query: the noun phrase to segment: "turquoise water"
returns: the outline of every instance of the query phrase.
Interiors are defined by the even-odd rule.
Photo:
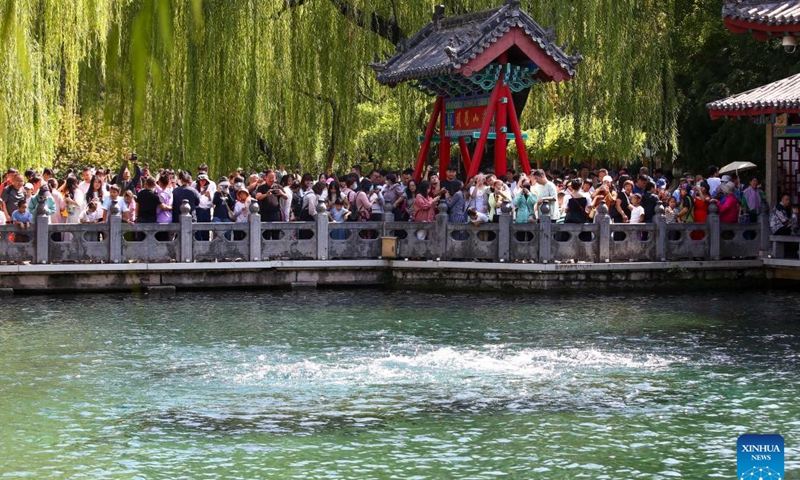
[[[800,476],[800,293],[586,296],[549,294],[537,296],[444,295],[350,290],[293,293],[275,292],[187,293],[166,301],[123,295],[88,295],[76,297],[18,297],[4,303],[0,318],[0,477],[61,478],[305,478],[446,478],[597,479],[736,478],[736,438],[743,433],[780,433],[786,438],[786,478]]]

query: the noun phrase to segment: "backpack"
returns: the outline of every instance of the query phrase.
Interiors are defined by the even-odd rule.
[[[302,213],[303,197],[298,193],[294,193],[292,196],[290,209],[295,219],[300,219],[301,213]]]

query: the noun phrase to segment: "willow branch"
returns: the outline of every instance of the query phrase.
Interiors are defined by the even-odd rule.
[[[356,7],[347,0],[329,0],[339,13],[347,19],[359,27],[370,31],[390,41],[392,44],[397,45],[404,35],[397,22],[396,7],[395,8],[395,17],[391,19],[386,18],[374,12],[368,15],[362,10]],[[277,19],[285,12],[289,10],[304,5],[312,0],[284,0],[282,8],[272,16],[273,20]]]
[[[397,19],[388,19],[373,12],[368,15],[362,10],[357,8],[352,4],[345,0],[329,0],[343,16],[360,27],[369,30],[396,45],[405,36],[397,23]]]

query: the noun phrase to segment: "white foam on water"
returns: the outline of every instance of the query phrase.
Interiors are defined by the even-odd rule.
[[[236,365],[233,377],[234,383],[245,384],[265,381],[294,382],[306,380],[317,382],[354,382],[360,384],[381,384],[387,382],[427,382],[451,379],[456,380],[485,377],[500,377],[524,379],[546,379],[561,375],[582,372],[629,370],[658,370],[667,368],[673,363],[683,361],[678,357],[670,357],[647,354],[618,353],[599,350],[594,348],[542,349],[525,349],[517,351],[501,346],[492,345],[482,348],[427,347],[423,346],[403,352],[352,352],[347,356],[335,356],[331,358],[293,358],[282,355],[278,358],[263,354],[250,363]],[[222,368],[215,373],[230,378],[226,368]]]

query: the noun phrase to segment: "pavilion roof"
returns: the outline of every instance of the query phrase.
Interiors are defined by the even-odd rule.
[[[445,17],[441,14],[435,15],[433,20],[407,41],[401,41],[395,53],[384,61],[370,64],[376,70],[378,81],[383,84],[395,85],[401,82],[462,73],[469,63],[495,44],[511,30],[517,27],[562,71],[557,75],[547,75],[539,80],[568,79],[576,74],[576,65],[583,59],[576,51],[570,56],[564,52],[565,46],[560,48],[554,44],[555,36],[551,29],[545,30],[526,13],[520,9],[518,0],[507,0],[502,7],[457,16]],[[471,75],[469,69],[465,75]]]
[[[726,0],[723,6],[722,15],[728,29],[735,33],[752,33],[758,39],[766,39],[773,35],[777,36],[800,31],[800,0]]]
[[[735,117],[790,113],[800,113],[800,73],[781,80],[741,93],[706,104],[713,120],[723,117]]]

